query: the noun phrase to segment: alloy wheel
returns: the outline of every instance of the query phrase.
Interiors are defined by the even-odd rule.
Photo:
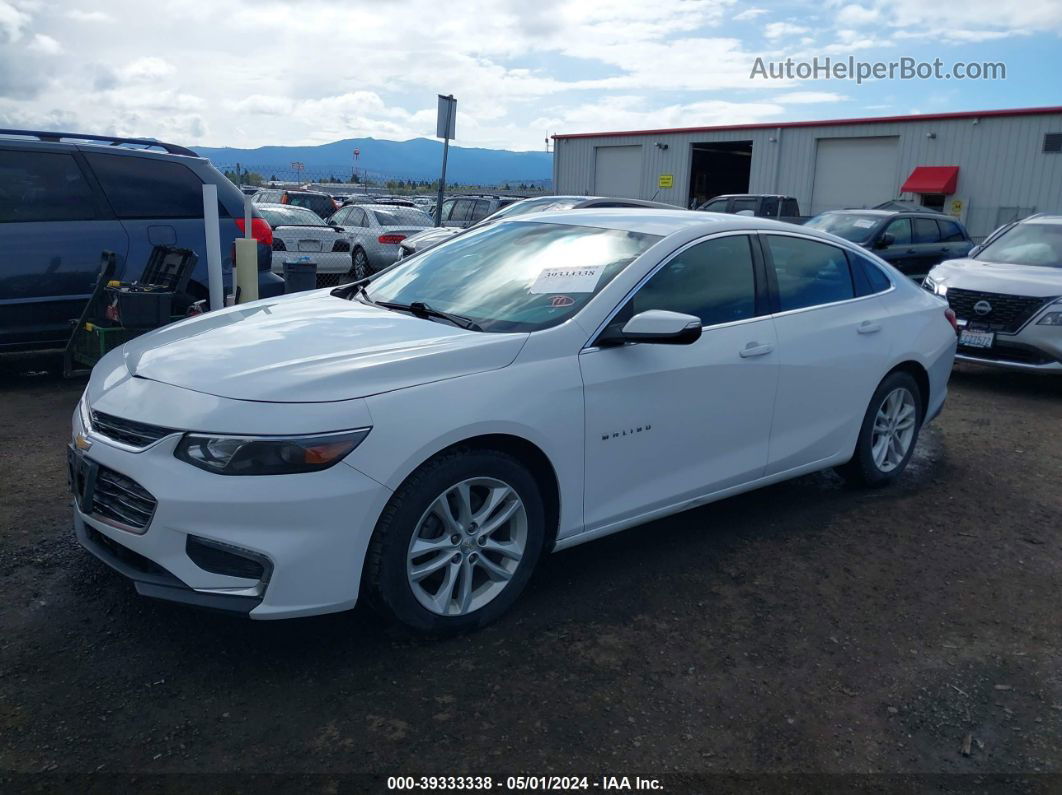
[[[360,248],[355,250],[352,259],[351,276],[356,280],[360,280],[366,278],[370,275],[367,257],[364,252]]]
[[[462,616],[480,609],[498,596],[507,588],[525,553],[528,535],[528,521],[526,509],[515,489],[497,478],[477,477],[458,482],[436,497],[418,521],[407,552],[406,571],[407,581],[418,602],[429,611],[442,616]]]
[[[899,387],[889,392],[882,402],[875,417],[872,432],[871,450],[875,466],[883,473],[892,471],[902,464],[910,449],[916,430],[917,413],[914,396],[906,387]]]

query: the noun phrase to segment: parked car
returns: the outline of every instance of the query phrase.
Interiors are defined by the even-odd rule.
[[[954,218],[931,211],[921,212],[899,212],[883,210],[837,210],[823,213],[806,222],[806,226],[831,233],[871,250],[906,275],[920,281],[933,266],[944,260],[966,256],[974,245],[963,224]]]
[[[0,130],[0,351],[62,347],[71,333],[71,321],[80,315],[99,275],[102,250],[114,251],[118,265],[117,279],[134,279],[140,275],[155,245],[170,245],[194,250],[199,258],[187,289],[196,300],[208,297],[202,185],[216,184],[218,192],[224,283],[231,284],[233,240],[243,234],[243,193],[207,161],[184,147],[145,139],[121,138],[76,133]],[[268,225],[255,212],[251,233],[259,242],[259,294],[268,298],[283,292],[284,282],[269,272],[271,235]]]
[[[344,204],[388,204],[400,206],[417,207],[416,203],[405,197],[383,195],[365,194],[356,194],[349,197]]]
[[[576,196],[547,196],[524,199],[510,204],[466,229],[458,227],[433,227],[406,238],[399,246],[399,260],[425,250],[467,231],[504,219],[532,213],[576,209],[631,207],[667,209],[679,209],[671,205],[644,200],[610,197]]]
[[[340,205],[329,194],[317,191],[286,189],[264,189],[257,192],[252,198],[253,202],[259,204],[290,204],[294,206],[308,208],[323,218],[329,217]]]
[[[368,284],[295,294],[152,331],[101,359],[74,414],[70,462],[76,500],[74,523],[80,543],[133,579],[142,594],[273,619],[348,609],[363,595],[384,614],[422,632],[446,633],[482,627],[514,604],[541,555],[744,491],[836,465],[855,483],[884,486],[904,473],[923,425],[942,409],[956,344],[953,313],[945,304],[869,253],[829,235],[768,220],[682,211],[611,209],[526,216],[483,227],[378,275]]]
[[[431,226],[432,222],[429,216],[414,207],[389,204],[371,204],[367,205],[346,205],[328,219],[328,223],[347,236],[351,249],[350,275],[356,279],[363,279],[375,272],[392,264],[398,257],[399,245],[405,238]]]
[[[317,264],[317,287],[334,286],[345,280],[351,270],[352,260],[350,240],[340,230],[329,225],[310,209],[292,205],[272,204],[259,204],[258,209],[273,230],[272,259],[272,269],[275,273],[284,274],[283,264],[287,260],[308,256]]]
[[[922,284],[926,289],[945,297],[956,314],[960,328],[958,359],[996,367],[1039,373],[1062,374],[1062,215],[1041,214],[1007,225],[994,233],[965,258],[945,261],[932,269]]]
[[[518,196],[503,196],[487,194],[469,194],[444,199],[441,210],[441,225],[449,227],[466,228],[472,225],[503,208],[508,206],[526,197]]]
[[[697,209],[701,211],[727,213],[769,218],[796,224],[804,224],[811,216],[801,216],[797,199],[791,196],[772,194],[731,194],[717,196],[701,204]]]

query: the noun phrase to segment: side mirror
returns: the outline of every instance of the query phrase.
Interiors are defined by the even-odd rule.
[[[889,233],[883,233],[877,240],[875,243],[875,248],[884,249],[894,244],[895,240],[894,236]]]
[[[700,338],[702,330],[701,320],[695,316],[663,310],[648,310],[634,316],[621,327],[617,324],[606,329],[598,339],[598,345],[620,345],[627,342],[636,342],[654,344],[686,345],[694,343]]]

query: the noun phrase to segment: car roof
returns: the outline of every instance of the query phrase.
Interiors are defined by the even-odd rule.
[[[548,223],[604,228],[661,236],[666,236],[681,232],[698,232],[705,234],[728,231],[777,231],[801,233],[835,243],[836,237],[812,229],[776,220],[747,216],[676,209],[672,210],[649,208],[594,208],[541,213],[504,219],[497,223],[515,223],[519,222]]]
[[[1062,224],[1062,215],[1056,214],[1035,214],[1022,219],[1018,222],[1019,224],[1030,223]]]

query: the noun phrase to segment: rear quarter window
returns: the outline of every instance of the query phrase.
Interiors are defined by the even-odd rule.
[[[142,157],[87,153],[85,157],[99,181],[114,212],[121,219],[181,218],[202,218],[203,214],[202,180],[190,169],[181,163]],[[228,213],[222,206],[218,208],[226,217]]]

